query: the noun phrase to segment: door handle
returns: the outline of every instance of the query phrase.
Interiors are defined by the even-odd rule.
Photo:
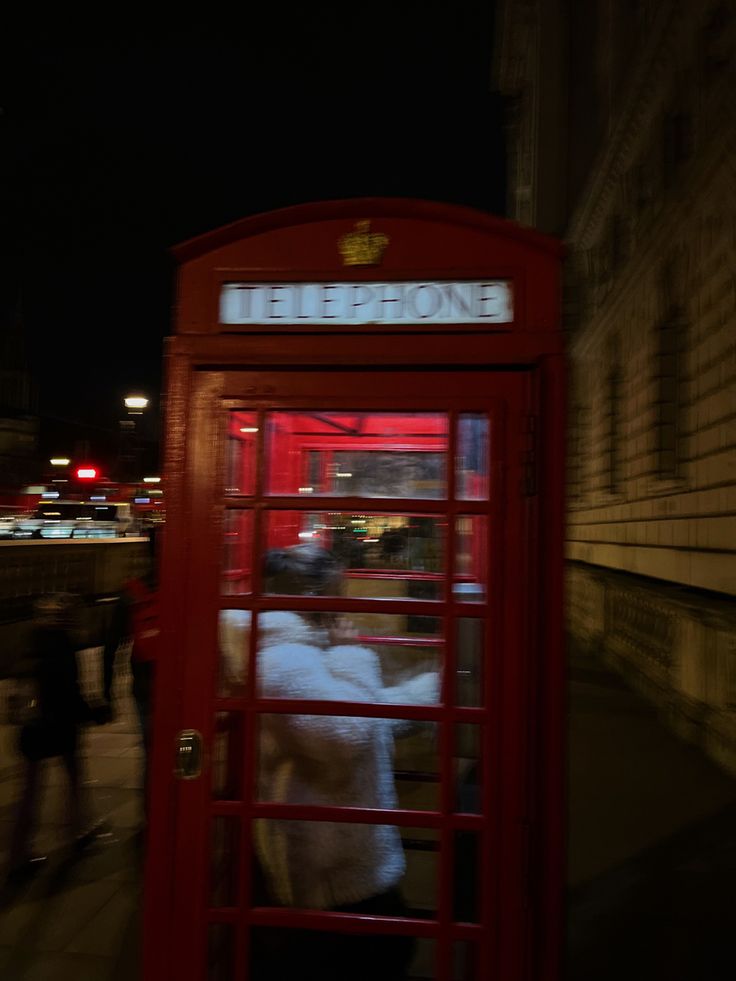
[[[177,735],[174,772],[177,779],[188,780],[196,779],[201,775],[203,762],[202,739],[201,733],[194,729],[184,729]]]

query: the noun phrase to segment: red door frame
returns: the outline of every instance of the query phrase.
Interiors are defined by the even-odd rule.
[[[559,315],[559,245],[549,239],[466,209],[413,201],[371,199],[304,206],[249,219],[179,248],[181,262],[178,337],[168,345],[165,479],[169,528],[164,544],[162,601],[167,655],[160,664],[153,759],[154,778],[145,897],[144,978],[172,978],[170,953],[175,950],[177,929],[168,918],[176,886],[173,841],[177,834],[177,802],[182,790],[171,779],[174,737],[188,722],[182,717],[182,670],[179,629],[185,615],[185,576],[213,557],[189,552],[186,532],[193,499],[209,495],[217,464],[201,434],[193,437],[190,426],[209,396],[197,390],[196,379],[202,368],[259,368],[265,395],[269,395],[268,368],[348,369],[362,366],[458,369],[478,366],[529,371],[532,419],[525,433],[528,477],[535,484],[529,547],[531,566],[524,571],[536,588],[524,648],[531,719],[526,724],[530,811],[520,817],[518,848],[527,848],[527,963],[508,965],[514,976],[553,979],[559,975],[563,870],[563,709],[562,580],[564,377]],[[484,276],[514,280],[515,322],[504,330],[469,329],[462,326],[437,329],[333,328],[308,330],[288,325],[280,332],[222,330],[216,319],[220,283],[234,277],[263,282],[470,279]],[[372,218],[397,247],[388,249],[380,269],[344,269],[336,264],[335,240],[364,218]],[[200,451],[196,462],[188,452],[193,438]],[[389,333],[380,346],[366,341]]]

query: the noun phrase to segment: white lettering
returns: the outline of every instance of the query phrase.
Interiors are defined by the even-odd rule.
[[[424,283],[418,285],[408,291],[409,297],[409,307],[413,319],[427,319],[436,316],[442,303],[442,294],[436,285]]]
[[[513,300],[510,281],[439,282],[311,283],[227,283],[222,286],[220,298],[220,322],[224,324],[256,325],[276,321],[281,323],[332,324],[394,324],[399,323],[480,324],[492,321],[496,324],[513,323]]]
[[[404,288],[402,284],[386,284],[384,287],[384,294],[380,301],[380,311],[379,315],[380,319],[403,320],[404,298]],[[399,294],[393,296],[390,293]],[[396,303],[399,306],[391,306]]]
[[[447,301],[449,313],[454,316],[458,316],[459,322],[463,322],[463,318],[471,316],[471,305],[468,300],[467,291],[462,289],[467,284],[456,284],[448,283],[441,287]],[[470,284],[473,289],[475,284]]]
[[[359,307],[364,306],[373,301],[374,291],[370,286],[364,285],[352,285],[350,288],[352,292],[352,299],[349,308],[351,317],[359,316],[357,311]],[[363,297],[361,300],[361,292]]]
[[[494,284],[483,283],[481,284],[475,284],[473,289],[474,299],[474,312],[477,317],[487,319],[496,319],[499,313],[498,302],[498,298],[494,288]]]
[[[267,294],[266,317],[270,319],[283,319],[283,314],[275,312],[276,305],[286,302],[284,298],[280,298],[276,296],[277,291],[280,292],[284,292],[287,288],[275,285],[270,287]]]
[[[338,315],[334,313],[327,313],[327,305],[337,302],[336,298],[328,295],[331,290],[332,292],[340,290],[339,285],[323,285],[321,298],[322,302],[321,313],[321,318],[326,319],[335,319]]]
[[[290,289],[286,287],[289,291],[292,299],[292,317],[294,320],[305,319],[309,315],[302,312],[302,302],[304,298],[304,291],[300,289]]]

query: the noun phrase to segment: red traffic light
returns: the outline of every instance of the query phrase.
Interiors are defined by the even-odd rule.
[[[96,480],[99,476],[99,472],[97,468],[87,465],[76,467],[75,474],[77,480]]]

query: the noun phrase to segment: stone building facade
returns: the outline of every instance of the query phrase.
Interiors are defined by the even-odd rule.
[[[505,0],[499,4],[495,85],[509,98],[509,216],[563,238],[568,245],[564,297],[569,363],[568,527],[567,532],[568,627],[573,643],[599,651],[658,704],[673,726],[734,773],[736,765],[736,112],[736,0]]]

